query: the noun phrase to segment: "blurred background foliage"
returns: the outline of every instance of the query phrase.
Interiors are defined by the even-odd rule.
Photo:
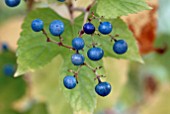
[[[116,93],[106,98],[98,98],[97,108],[94,113],[97,114],[161,114],[170,114],[170,97],[169,99],[170,91],[170,61],[168,60],[170,56],[170,51],[168,48],[170,45],[170,20],[169,22],[170,14],[170,0],[159,0],[158,2],[152,1],[148,2],[155,8],[151,11],[145,11],[141,13],[124,17],[123,18],[129,26],[138,42],[141,54],[146,64],[135,63],[137,62],[131,62],[124,60],[118,60],[111,58],[104,58],[104,64],[110,77],[106,78],[109,79],[114,80],[113,92]],[[33,73],[29,73],[22,77],[17,78],[13,78],[12,75],[16,69],[16,58],[15,54],[16,46],[16,42],[19,37],[20,27],[24,17],[27,13],[29,9],[26,8],[27,4],[24,2],[18,7],[12,10],[5,6],[2,0],[0,2],[0,47],[1,45],[0,54],[0,114],[72,114],[72,108],[63,96],[63,93],[56,87],[57,83],[61,83],[59,79],[57,67],[54,63],[59,62],[58,65],[63,60],[58,55],[52,62],[41,69]],[[42,7],[47,6],[46,2],[37,6]],[[114,61],[114,65],[109,63],[110,60]],[[4,48],[4,44],[8,45],[7,49]],[[85,114],[87,112],[79,112],[79,114]],[[141,16],[146,18],[141,19]],[[144,19],[148,21],[143,22]]]

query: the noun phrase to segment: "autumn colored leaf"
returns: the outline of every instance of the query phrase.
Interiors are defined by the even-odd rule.
[[[167,46],[165,45],[162,47],[155,47],[154,44],[155,40],[157,36],[156,34],[157,28],[157,16],[156,18],[158,6],[156,3],[156,5],[152,5],[152,8],[154,9],[147,11],[142,12],[144,13],[140,13],[134,16],[133,17],[133,18],[135,18],[136,19],[132,19],[128,17],[127,20],[128,25],[130,30],[132,31],[134,36],[136,39],[138,43],[139,48],[141,55],[143,55],[147,54],[151,52],[156,52],[160,54],[162,54],[167,50]],[[142,22],[142,24],[139,28],[138,23],[140,25]],[[138,27],[134,27],[137,26],[138,26]],[[137,28],[139,29],[136,29]]]

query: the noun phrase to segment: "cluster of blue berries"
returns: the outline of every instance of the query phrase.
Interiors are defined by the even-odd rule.
[[[127,41],[122,40],[118,40],[114,39],[115,42],[113,46],[113,51],[117,54],[123,54],[128,50],[128,46],[126,42]],[[110,34],[112,32],[112,28],[113,28],[111,23],[109,22],[100,22],[100,24],[98,28],[98,30],[101,34],[106,35]],[[83,29],[86,34],[94,34],[95,30],[95,26],[90,22],[89,22],[85,24],[83,28]],[[100,54],[94,53],[92,54],[96,55],[96,54],[100,56],[96,56],[100,58],[99,60],[103,57],[104,53],[102,49],[100,48],[96,48],[92,50],[96,50],[95,52],[101,53]]]
[[[80,36],[73,39],[72,41],[72,45],[71,47],[67,46],[64,45],[60,39],[60,42],[58,44],[62,45],[64,47],[74,50],[76,53],[72,55],[71,60],[72,64],[73,64],[76,66],[81,66],[85,65],[85,59],[84,55],[80,54],[79,51],[84,49],[85,43],[85,42],[81,36],[80,34]],[[58,20],[55,20],[50,23],[49,28],[50,33],[54,36],[58,36],[61,40],[61,36],[64,31],[64,24],[62,21]],[[102,59],[104,55],[104,52],[102,48],[98,47],[95,46],[97,45],[92,45],[93,47],[88,50],[87,55],[90,60],[94,61],[98,61]],[[99,77],[97,78],[99,83],[96,85],[95,90],[98,95],[103,96],[107,96],[111,91],[111,85],[107,82],[102,82]],[[118,40],[114,39],[115,42],[113,46],[113,51],[118,54],[123,54],[127,51],[128,47],[127,43],[123,40]],[[35,19],[34,21],[33,19],[31,26],[33,31],[38,32],[43,31],[47,38],[47,41],[51,41],[49,37],[47,35],[44,29],[44,24],[42,20],[40,19]],[[77,77],[77,75],[71,76],[69,75],[65,77],[63,81],[64,85],[67,89],[71,89],[75,88],[78,82]],[[98,29],[99,32],[104,35],[109,35],[112,31],[112,24],[109,22],[100,22]],[[86,23],[85,23],[83,27],[82,34],[86,33],[86,34],[90,35],[94,34],[96,30],[94,25],[90,22]]]
[[[50,33],[54,36],[58,36],[60,38],[60,42],[56,42],[51,40],[48,36],[46,32],[43,28],[44,28],[44,22],[40,19],[36,19],[32,21],[31,27],[33,31],[38,32],[42,31],[43,33],[47,38],[47,42],[54,42],[58,44],[60,46],[74,50],[76,53],[72,55],[71,60],[72,64],[73,64],[76,66],[81,66],[85,65],[85,59],[84,55],[80,54],[79,51],[84,49],[85,43],[81,35],[80,36],[73,39],[72,42],[72,46],[68,46],[63,44],[61,35],[64,31],[64,24],[62,21],[58,20],[54,20],[54,21],[50,23],[49,28]],[[90,60],[94,61],[98,61],[102,59],[104,55],[104,52],[102,48],[98,47],[96,47],[96,44],[92,44],[93,47],[88,50],[87,55]],[[111,91],[111,85],[107,82],[103,82],[101,81],[99,76],[96,76],[98,80],[99,83],[96,85],[95,90],[98,95],[103,96],[107,96]],[[117,54],[123,54],[128,50],[128,46],[125,40],[117,40],[114,38],[115,43],[114,43],[113,47],[113,51]],[[75,88],[78,82],[77,78],[77,74],[73,75],[75,76],[66,76],[63,81],[64,85],[67,89],[71,89]],[[104,35],[109,35],[112,31],[113,28],[111,23],[109,22],[100,22],[98,29],[99,32]],[[96,31],[96,29],[94,25],[93,25],[90,20],[89,22],[84,24],[83,29],[80,33],[84,34],[85,33],[89,35],[93,35]],[[5,0],[6,5],[10,7],[15,7],[19,5],[21,1],[22,0]],[[4,69],[5,74],[7,74],[11,75],[13,72],[12,67],[8,65],[9,66],[5,66]],[[56,0],[60,2],[65,2],[65,0]],[[3,47],[5,51],[7,48],[5,45]]]

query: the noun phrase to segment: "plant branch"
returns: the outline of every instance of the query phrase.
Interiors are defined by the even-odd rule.
[[[117,41],[116,37],[120,36],[118,35],[112,36],[111,34],[107,35],[111,38],[111,42],[114,41],[116,42]]]
[[[74,14],[73,16],[74,12],[73,9],[72,11],[73,5],[71,1],[68,1],[67,5],[66,3],[70,16],[70,21],[73,25],[74,21]]]
[[[90,13],[90,9],[96,4],[96,0],[92,0],[94,1],[86,8],[86,12],[85,13],[83,25],[85,24],[87,20]]]
[[[103,16],[99,17],[95,16],[94,12],[92,12],[91,15],[93,17],[89,18],[88,19],[89,23],[90,22],[95,19],[99,21],[101,23],[103,18],[105,17]]]
[[[77,11],[84,12],[85,14],[86,10],[87,9],[80,7],[72,7],[71,10],[73,11]]]
[[[82,26],[82,30],[79,31],[79,37],[83,37],[82,36],[84,33],[83,27],[86,22],[87,22],[89,14],[90,14],[90,9],[91,9],[94,4],[95,6],[96,0],[94,0],[90,5],[89,4],[87,8],[75,8],[71,9],[74,11],[78,10],[84,12],[85,13],[84,16],[84,20]]]
[[[35,0],[25,0],[26,3],[27,1],[27,10],[30,11],[32,10],[30,9],[32,9],[35,2]]]
[[[88,64],[86,63],[84,63],[84,67],[85,66],[90,69],[91,69],[93,73],[94,73],[96,77],[94,79],[96,80],[97,79],[99,83],[102,82],[100,78],[101,77],[103,77],[103,75],[99,75],[97,72],[97,70],[101,69],[103,67],[101,66],[94,68]]]
[[[60,36],[59,35],[60,42],[57,42],[53,40],[49,37],[44,29],[42,31],[44,35],[45,35],[47,39],[46,40],[47,42],[51,42],[57,44],[59,46],[61,46],[69,49],[74,51],[76,50],[72,47],[64,44],[63,42],[63,38]]]
[[[88,64],[84,62],[84,64],[80,65],[77,71],[71,70],[69,70],[67,71],[73,73],[75,78],[76,78],[78,84],[78,75],[82,67],[85,66],[91,70],[95,75],[96,77],[93,79],[96,80],[97,79],[99,83],[102,82],[100,78],[101,77],[105,77],[103,75],[99,75],[97,72],[97,70],[101,69],[103,67],[101,66],[94,68]]]

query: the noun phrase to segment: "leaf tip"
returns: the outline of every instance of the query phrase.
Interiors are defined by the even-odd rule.
[[[25,73],[20,70],[18,68],[14,75],[15,78],[20,76],[24,74]]]
[[[144,60],[141,58],[137,61],[140,62],[141,64],[145,64]]]

